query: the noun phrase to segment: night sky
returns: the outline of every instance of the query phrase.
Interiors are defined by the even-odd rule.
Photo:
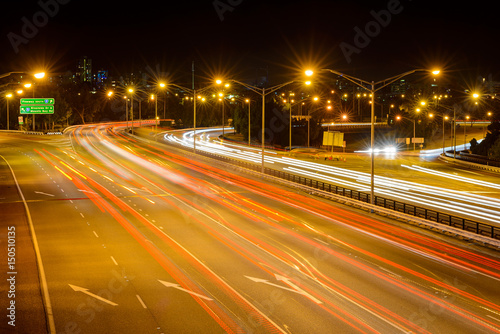
[[[112,77],[134,71],[152,72],[167,74],[175,80],[184,81],[190,76],[191,62],[195,61],[197,75],[208,77],[221,74],[243,81],[265,70],[271,77],[271,81],[280,82],[298,74],[305,67],[330,68],[369,80],[379,80],[415,68],[439,66],[453,73],[474,77],[480,75],[497,77],[500,73],[498,45],[499,33],[496,2],[450,2],[446,4],[436,1],[264,1],[256,0],[150,1],[135,2],[111,1],[42,0],[38,1],[12,1],[2,4],[0,44],[1,54],[0,73],[44,67],[53,73],[75,70],[78,57],[85,55],[93,59],[94,70],[107,69]],[[359,31],[366,34],[368,26],[368,40],[357,35]]]

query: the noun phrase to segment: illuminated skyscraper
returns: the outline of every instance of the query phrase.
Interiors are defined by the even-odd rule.
[[[92,59],[87,58],[87,56],[83,56],[83,57],[79,59],[78,64],[76,76],[78,80],[79,79],[81,83],[88,83],[92,84]]]

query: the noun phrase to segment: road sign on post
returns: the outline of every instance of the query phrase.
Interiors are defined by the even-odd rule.
[[[30,105],[54,105],[55,101],[54,98],[21,98],[20,101],[21,102],[20,104],[25,106]]]
[[[424,138],[420,137],[413,137],[412,139],[412,143],[422,143],[420,144],[424,143]]]
[[[323,133],[323,145],[326,146],[334,146],[343,147],[344,139],[344,134],[338,131],[328,131]]]
[[[52,105],[47,105],[43,106],[39,105],[35,105],[27,106],[21,105],[20,108],[20,113],[23,114],[53,114],[54,112],[54,106]]]
[[[20,107],[20,114],[54,114],[54,108],[55,98],[23,98],[19,100],[21,104]]]

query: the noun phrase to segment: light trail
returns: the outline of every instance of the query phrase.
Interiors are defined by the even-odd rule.
[[[392,262],[372,252],[325,233],[317,226],[314,220],[303,222],[296,219],[288,213],[287,206],[328,220],[335,224],[358,224],[358,229],[372,228],[364,233],[382,240],[386,239],[401,249],[425,255],[461,269],[468,268],[468,263],[454,261],[453,257],[433,250],[436,244],[429,244],[425,249],[418,243],[425,238],[391,226],[384,227],[380,222],[335,208],[316,200],[263,183],[243,178],[207,165],[149,146],[150,150],[146,150],[139,145],[129,147],[120,145],[114,140],[102,138],[99,130],[95,137],[99,141],[101,148],[119,156],[119,159],[114,159],[99,150],[99,156],[106,157],[116,171],[118,166],[131,175],[132,179],[137,179],[139,170],[141,180],[147,180],[145,175],[147,171],[202,196],[205,200],[198,203],[189,200],[187,196],[176,194],[160,183],[154,185],[169,192],[170,197],[159,196],[163,202],[174,204],[174,200],[186,206],[182,211],[198,224],[203,226],[218,240],[267,273],[287,274],[257,252],[263,251],[302,273],[341,298],[388,324],[398,331],[424,332],[423,328],[336,280],[330,275],[307,261],[307,254],[302,255],[300,246],[308,246],[329,254],[349,266],[371,274],[375,281],[386,282],[391,285],[462,319],[488,330],[500,332],[494,323],[477,314],[426,291],[427,287],[413,284],[403,278],[397,278],[361,259],[353,258],[313,239],[329,240],[334,247],[342,246],[364,256],[394,267],[408,275],[412,275],[432,286],[436,285],[463,298],[465,305],[474,304],[495,310],[499,308],[478,297],[432,278],[400,264]],[[90,179],[94,187],[105,194],[104,199],[122,202],[117,204],[140,221],[172,248],[178,250],[192,266],[208,277],[229,296],[240,303],[244,309],[254,307],[250,302],[244,307],[245,302],[233,293],[238,291],[205,263],[203,257],[190,251],[103,187],[102,189]],[[354,329],[365,332],[377,331],[367,321],[349,313],[323,293],[319,294],[310,283],[298,280],[293,283],[325,303],[322,309]],[[149,160],[146,154],[139,153],[141,149],[148,154],[152,154],[161,159],[184,166],[191,170],[224,182],[224,186],[205,181],[194,175],[165,167]],[[356,186],[366,180],[366,174],[336,169],[320,171],[330,174],[324,177],[341,180],[335,176],[349,177],[351,181],[342,180]],[[238,215],[238,225],[227,220],[211,211],[217,204]],[[317,175],[318,165],[301,164],[294,161],[295,165],[287,168]],[[216,226],[225,228],[255,247],[248,248],[221,233]],[[269,199],[257,201],[247,193],[226,189],[235,186]],[[269,238],[245,227],[255,226],[272,234]],[[277,239],[282,236],[296,240],[285,248]],[[123,160],[141,168],[129,169],[118,162]],[[287,207],[279,210],[273,206],[274,200]],[[396,192],[399,181],[391,180],[392,191]],[[192,288],[186,283],[185,288],[204,294],[203,290]],[[387,179],[377,177],[377,188]],[[226,316],[226,311],[221,309],[221,315],[216,312],[212,316]],[[147,248],[151,255],[159,258],[155,250]],[[408,192],[410,185],[399,186]],[[144,185],[134,181],[139,190]],[[212,217],[208,222],[198,217]],[[487,274],[477,266],[471,268]],[[484,260],[485,266],[495,265]],[[137,235],[141,245],[145,242]],[[87,137],[90,146],[93,138]],[[239,327],[222,327],[231,330]],[[295,257],[288,249],[299,255]],[[459,253],[466,258],[468,253]],[[163,265],[177,265],[164,262]],[[483,261],[479,257],[474,261]]]
[[[500,199],[470,193],[466,191],[461,191],[379,176],[375,174],[375,192],[381,195],[385,194],[395,199],[404,198],[414,203],[422,203],[438,210],[445,208],[452,211],[450,213],[484,221],[489,223],[500,224],[499,220],[494,217],[500,214]],[[275,154],[266,158],[266,163],[281,163],[285,171],[293,172],[334,184],[343,186],[350,189],[367,192],[369,189],[365,186],[360,186],[359,183],[370,185],[370,174],[332,166],[326,166],[319,163],[309,162],[287,157],[279,157]],[[198,148],[211,153],[241,160],[257,163],[261,163],[261,154],[253,148],[238,149],[238,145],[233,143],[228,144],[225,142],[217,144],[205,140],[200,140]],[[436,171],[421,168],[417,166],[410,167],[403,165],[403,167],[412,169],[480,186],[485,186],[495,189],[500,189],[499,185],[463,177],[454,176]],[[182,144],[184,140],[174,140],[175,135],[167,134],[164,138]],[[183,138],[192,138],[192,131]],[[202,132],[207,134],[212,130],[206,129]],[[314,173],[308,173],[304,170],[314,170]],[[329,177],[320,174],[333,175]],[[212,132],[218,132],[215,128]],[[223,150],[224,145],[228,147]]]
[[[453,174],[446,173],[439,171],[430,169],[415,165],[409,166],[401,164],[401,166],[409,169],[429,174],[442,176],[442,177],[450,179],[463,181],[463,182],[495,189],[500,189],[500,184],[483,181],[457,175]]]

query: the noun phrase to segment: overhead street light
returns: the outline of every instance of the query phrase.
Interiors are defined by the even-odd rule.
[[[41,79],[45,77],[46,73],[44,72],[37,72],[37,73],[21,71],[11,71],[13,72],[8,72],[0,75],[0,79],[7,77],[13,74],[27,74],[31,75],[37,79]]]
[[[175,87],[182,90],[189,92],[193,97],[192,96],[193,102],[193,152],[196,153],[196,117],[197,99],[198,101],[197,95],[205,91],[214,87],[214,83],[206,87],[199,89],[192,89],[181,86],[176,84],[170,83],[166,83],[164,87],[171,86]],[[214,82],[219,85],[222,84],[222,80],[218,79]],[[204,98],[200,98],[201,101],[205,101]]]
[[[155,101],[155,131],[157,131],[158,119],[157,111],[158,107],[158,92],[152,94],[150,98]],[[166,86],[167,85],[163,82],[159,82],[158,85],[159,88],[165,88]],[[165,107],[164,109],[164,119],[165,117]]]
[[[228,82],[233,82],[237,84],[241,85],[257,94],[261,96],[262,100],[262,118],[261,141],[261,172],[264,173],[265,169],[265,164],[264,166],[265,160],[264,156],[265,150],[265,97],[270,94],[284,87],[293,83],[297,82],[299,81],[290,81],[285,83],[279,84],[275,86],[266,88],[264,87],[258,87],[247,84],[236,80],[232,79]],[[311,84],[310,80],[305,82],[306,86],[307,85]],[[310,74],[312,75],[312,71]]]
[[[10,130],[9,125],[10,120],[9,119],[9,115],[10,111],[9,110],[9,99],[13,97],[13,94],[11,93],[9,93],[5,95],[6,99],[7,109],[7,130]]]
[[[377,82],[364,80],[330,69],[323,69],[319,72],[329,72],[342,77],[354,84],[370,92],[371,94],[371,146],[370,144],[371,164],[370,198],[370,202],[373,206],[374,204],[374,136],[375,128],[374,130],[375,110],[375,93],[393,83],[408,75],[418,72],[429,72],[436,76],[441,72],[438,70],[434,70],[430,71],[426,69],[417,69],[402,73],[397,75]],[[311,76],[315,73],[311,70],[308,70],[304,73],[308,76]]]
[[[34,76],[36,79],[41,79],[45,77],[45,72],[41,72],[39,73],[35,73]]]

